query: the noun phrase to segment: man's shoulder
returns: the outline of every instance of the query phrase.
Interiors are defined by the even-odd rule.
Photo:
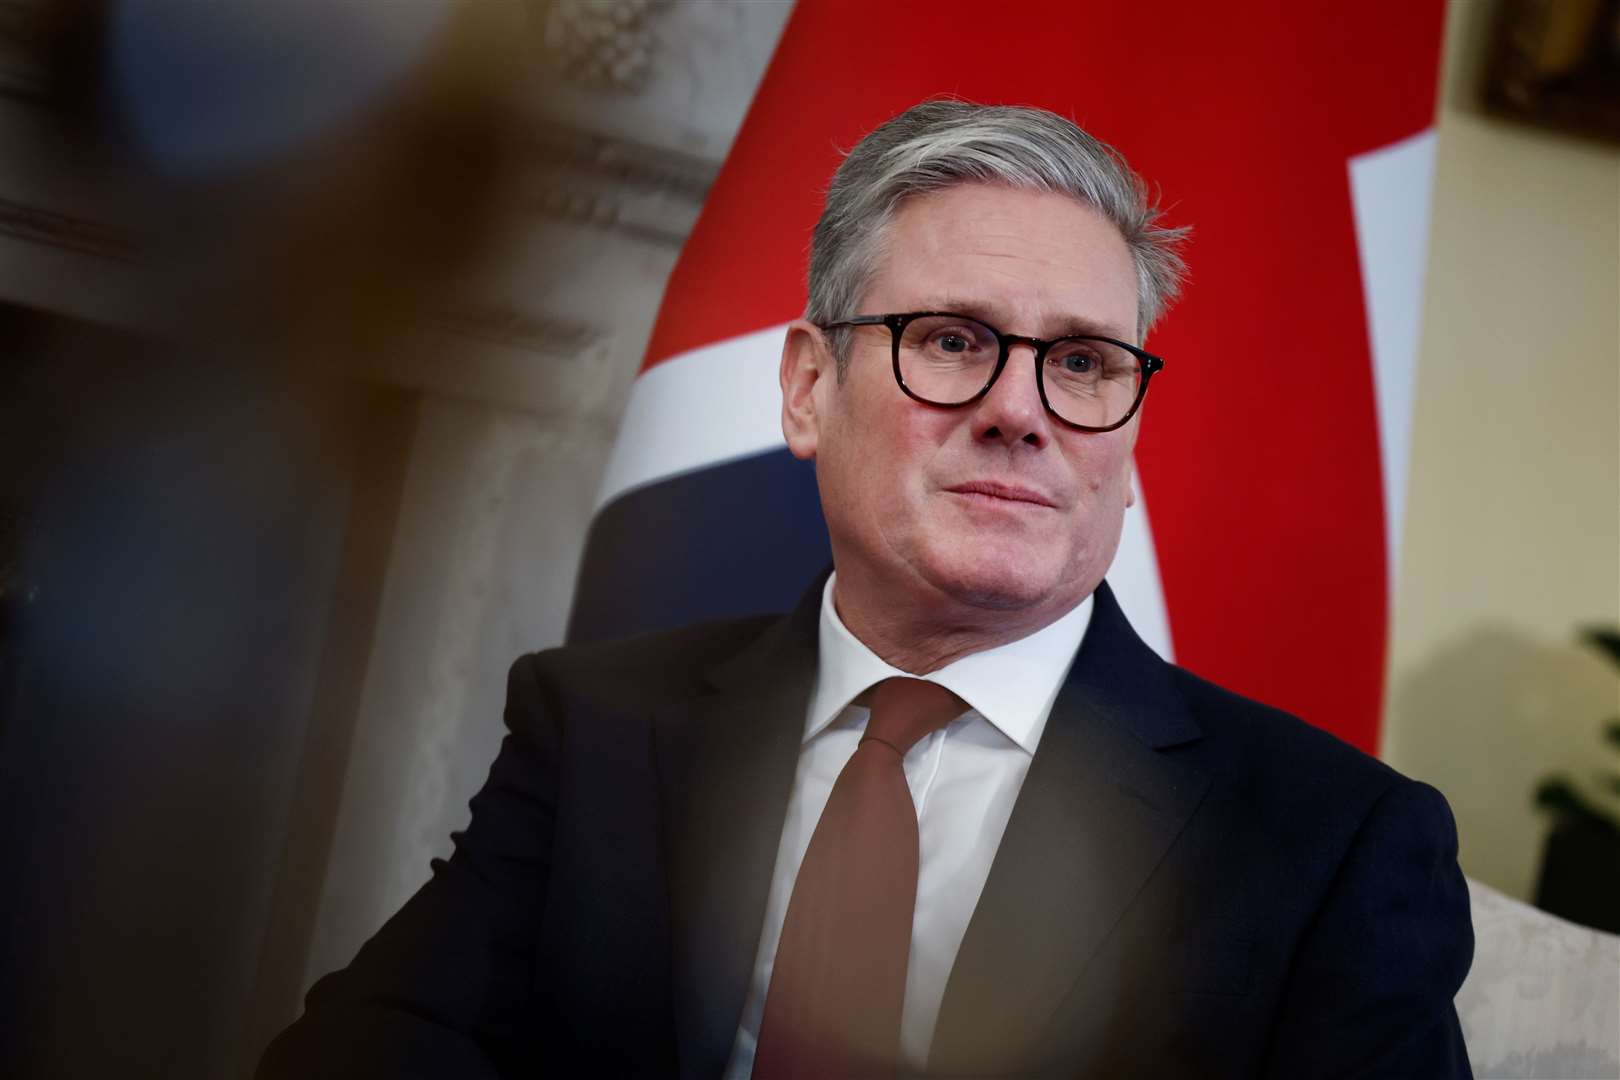
[[[1432,786],[1408,777],[1364,751],[1290,713],[1239,695],[1176,667],[1174,676],[1204,736],[1181,750],[1212,781],[1205,802],[1224,852],[1243,850],[1291,867],[1303,883],[1312,866],[1331,869],[1357,850],[1376,863],[1396,853],[1420,850],[1455,860],[1456,823],[1445,797]]]
[[[1334,801],[1348,810],[1359,804],[1364,808],[1393,788],[1415,783],[1380,760],[1323,729],[1284,710],[1241,695],[1175,666],[1173,677],[1204,735],[1199,748],[1204,767],[1243,787],[1250,796],[1262,799],[1268,792],[1277,798]]]
[[[575,695],[634,704],[656,705],[695,697],[704,691],[709,673],[747,648],[785,617],[777,614],[712,621],[614,639],[564,645],[520,656],[513,666],[514,676],[522,670],[543,685]]]
[[[1103,688],[1104,699],[1125,717],[1140,709],[1162,718],[1158,724],[1127,720],[1140,731],[1149,731],[1148,741],[1218,780],[1256,786],[1309,784],[1319,777],[1335,777],[1340,784],[1378,789],[1402,779],[1395,771],[1372,756],[1298,716],[1219,685],[1163,658],[1137,635],[1106,582],[1096,592],[1097,603],[1085,645],[1070,676]]]

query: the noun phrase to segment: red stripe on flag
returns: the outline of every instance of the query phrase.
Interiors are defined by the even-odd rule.
[[[1138,452],[1178,661],[1218,682],[1298,713],[1371,752],[1376,745],[1385,649],[1386,569],[1376,410],[1349,190],[1347,159],[1431,125],[1444,9],[1438,1],[1318,5],[1277,0],[1241,6],[1106,3],[873,5],[835,0],[801,0],[668,286],[648,352],[648,367],[684,351],[790,319],[802,311],[807,246],[825,184],[846,149],[883,120],[923,98],[939,94],[1052,107],[1118,147],[1161,191],[1172,224],[1193,224],[1191,287],[1151,344],[1169,364],[1149,401]]]

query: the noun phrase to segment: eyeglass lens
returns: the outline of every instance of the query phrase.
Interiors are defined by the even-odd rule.
[[[983,324],[963,317],[930,315],[911,320],[902,331],[897,345],[900,374],[906,386],[914,395],[937,405],[960,405],[979,395],[993,374],[1001,352],[997,333]],[[1041,375],[1049,405],[1064,421],[1088,427],[1107,427],[1123,418],[1134,404],[1141,379],[1141,364],[1135,354],[1101,339],[1078,337],[1057,340],[1042,360]]]

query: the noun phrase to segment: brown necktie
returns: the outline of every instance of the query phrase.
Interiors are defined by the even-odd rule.
[[[967,706],[945,687],[913,678],[890,678],[874,688],[866,733],[836,780],[802,861],[789,903],[766,1000],[752,1074],[754,1080],[880,1076],[892,1073],[898,1061],[898,1042],[919,870],[919,826],[903,770],[903,756],[916,742],[964,712]]]

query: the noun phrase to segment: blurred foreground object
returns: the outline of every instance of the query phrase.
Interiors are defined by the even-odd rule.
[[[1,99],[0,290],[5,389],[0,395],[0,509],[11,515],[0,675],[0,811],[5,814],[0,1075],[217,1077],[245,1073],[264,1013],[298,991],[326,833],[304,826],[333,812],[418,408],[417,395],[363,378],[419,351],[419,327],[475,273],[501,216],[521,9],[512,4],[392,0],[386,4],[124,0],[115,3],[8,4],[6,43],[28,42],[34,67],[11,63],[28,108]]]
[[[1487,75],[1484,96],[1487,106],[1498,114],[1534,124],[1620,142],[1620,0],[1507,0],[1500,8],[1494,53]]]
[[[309,0],[242,0],[221,6],[185,0],[124,0],[110,8],[99,115],[145,175],[152,202],[143,209],[139,240],[172,275],[175,329],[188,338],[219,330],[287,350],[283,360],[299,362],[307,345],[351,356],[356,348],[384,348],[407,333],[423,306],[450,289],[492,232],[511,117],[516,13],[505,3],[460,5],[441,0],[331,5]]]

